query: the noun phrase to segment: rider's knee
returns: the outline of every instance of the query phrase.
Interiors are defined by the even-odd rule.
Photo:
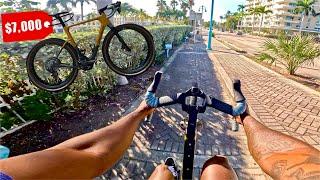
[[[207,160],[203,166],[201,174],[201,179],[211,179],[207,177],[215,177],[215,179],[237,179],[237,177],[234,171],[231,166],[230,167],[227,157],[217,155],[211,158],[212,159]]]
[[[226,166],[224,167],[229,167],[228,159],[226,157],[218,155],[215,155],[215,156],[206,161],[203,167],[204,170],[207,166],[208,166],[216,164],[217,165]]]

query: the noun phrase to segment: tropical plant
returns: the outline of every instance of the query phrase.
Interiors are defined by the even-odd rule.
[[[299,0],[296,4],[295,2],[296,8],[294,10],[295,13],[301,13],[301,21],[299,30],[300,34],[301,34],[303,26],[303,22],[305,18],[305,16],[309,16],[310,15],[316,16],[320,15],[320,13],[316,13],[315,9],[313,8],[316,1],[314,0]]]
[[[259,7],[253,7],[255,8],[250,8],[249,10],[249,14],[252,15],[253,15],[252,28],[252,33],[254,31],[255,25],[255,21],[256,15],[259,15],[260,14],[260,10]]]
[[[74,0],[72,3],[74,7],[75,7],[77,3],[80,3],[81,7],[81,20],[83,20],[84,15],[83,11],[84,3],[90,4],[90,2],[96,3],[96,0]]]
[[[260,6],[259,8],[258,6],[260,16],[261,16],[260,20],[259,31],[259,36],[260,34],[262,25],[264,18],[265,15],[274,12],[271,10],[267,9],[267,7],[265,6]]]
[[[311,35],[305,36],[297,35],[290,37],[284,35],[280,35],[275,41],[270,39],[265,42],[264,48],[271,53],[263,53],[259,56],[258,60],[262,61],[266,61],[271,64],[277,62],[278,62],[284,66],[289,74],[291,75],[295,74],[296,70],[304,63],[313,63],[314,59],[320,56],[320,49],[319,45],[316,45],[314,37],[310,36]]]
[[[226,15],[226,27],[230,30],[234,30],[236,25],[239,21],[240,17],[238,12],[233,13],[235,14]]]

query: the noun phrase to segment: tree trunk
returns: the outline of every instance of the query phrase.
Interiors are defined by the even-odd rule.
[[[259,33],[258,33],[260,36],[261,28],[263,23],[264,15],[262,14],[261,16],[259,29]]]
[[[302,33],[303,23],[305,16],[303,11],[300,25],[299,33],[301,34]]]
[[[252,34],[254,32],[255,18],[255,14],[253,15],[252,28]]]
[[[84,2],[82,0],[81,3],[81,20],[83,21],[84,18],[83,9]]]

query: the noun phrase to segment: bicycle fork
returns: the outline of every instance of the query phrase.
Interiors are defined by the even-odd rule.
[[[115,27],[111,24],[109,25],[108,26],[113,33],[115,34],[119,41],[122,45],[122,49],[124,49],[129,52],[131,52],[131,49],[130,48],[119,34]]]

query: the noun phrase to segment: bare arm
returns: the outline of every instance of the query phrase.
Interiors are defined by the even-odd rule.
[[[47,150],[19,156],[0,161],[0,170],[6,173],[16,179],[42,179],[49,178],[53,179],[57,178],[72,179],[78,178],[85,179],[93,178],[103,173],[107,169],[111,167],[121,158],[131,143],[134,135],[144,117],[153,111],[143,102],[138,109],[117,121],[113,124],[102,129],[73,138]]]
[[[249,150],[252,155],[262,169],[270,176],[275,179],[320,179],[320,152],[316,149],[310,145],[303,142],[297,139],[281,133],[270,129],[266,127],[249,115],[244,118],[243,123],[244,127],[248,140],[248,144]]]

